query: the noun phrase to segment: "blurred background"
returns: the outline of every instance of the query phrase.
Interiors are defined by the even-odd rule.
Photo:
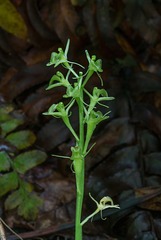
[[[11,158],[32,149],[46,153],[46,161],[26,172],[21,178],[29,183],[34,193],[42,198],[44,202],[37,214],[26,220],[23,214],[19,214],[16,209],[4,208],[4,203],[9,193],[13,188],[8,187],[7,192],[0,192],[0,211],[2,217],[10,227],[21,233],[24,239],[44,239],[71,240],[74,235],[73,222],[75,214],[75,177],[71,170],[71,161],[50,156],[56,154],[70,156],[70,148],[74,143],[72,136],[60,120],[42,115],[51,105],[61,100],[64,93],[64,88],[53,89],[49,91],[45,90],[51,77],[61,68],[46,67],[46,63],[49,62],[51,53],[61,47],[65,49],[66,42],[70,38],[70,47],[68,55],[68,59],[89,67],[85,52],[86,48],[90,55],[95,54],[103,63],[103,71],[101,75],[104,82],[104,87],[115,100],[108,103],[111,112],[110,118],[99,125],[94,134],[91,143],[97,142],[86,159],[85,195],[83,210],[83,219],[97,208],[89,197],[89,191],[98,202],[103,196],[109,196],[113,199],[115,204],[120,204],[121,210],[116,212],[111,210],[103,214],[108,217],[106,221],[102,221],[100,215],[90,223],[84,226],[84,240],[127,239],[147,240],[161,239],[161,115],[161,0],[155,0],[10,0],[0,1],[0,144],[0,151],[9,154]],[[92,91],[94,86],[101,87],[100,80],[96,73],[89,81],[87,85],[88,90]],[[75,106],[71,118],[72,125],[77,129],[78,121]],[[15,135],[15,140],[11,139],[10,134],[22,132],[24,136]],[[0,167],[1,177],[5,174],[7,169]],[[22,147],[19,142],[26,141],[26,145]],[[6,239],[19,239],[10,236]],[[0,179],[0,185],[4,183]]]

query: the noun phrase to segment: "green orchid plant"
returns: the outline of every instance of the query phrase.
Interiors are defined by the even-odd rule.
[[[69,98],[69,103],[65,106],[63,102],[61,102],[52,105],[44,115],[50,115],[57,118],[61,118],[72,134],[74,136],[76,143],[74,147],[71,147],[71,157],[55,155],[52,156],[67,158],[73,161],[72,162],[76,179],[77,194],[76,205],[75,232],[75,240],[82,240],[82,227],[90,218],[92,219],[94,215],[101,211],[101,218],[102,216],[102,210],[109,208],[119,208],[119,206],[114,204],[110,197],[103,197],[99,203],[90,195],[91,199],[97,204],[97,208],[92,214],[82,221],[81,219],[84,190],[85,161],[85,157],[90,151],[93,146],[89,149],[89,143],[96,127],[99,123],[109,118],[110,111],[103,115],[102,112],[98,111],[96,105],[99,104],[107,108],[109,107],[101,103],[103,101],[110,101],[114,99],[114,97],[109,97],[107,91],[104,89],[99,89],[95,86],[91,95],[85,88],[86,84],[95,72],[100,79],[103,86],[103,82],[100,73],[103,72],[102,67],[102,63],[101,59],[96,60],[96,56],[94,54],[91,58],[87,50],[85,51],[88,62],[89,63],[87,71],[84,75],[82,71],[78,73],[74,71],[73,65],[77,65],[84,69],[84,67],[77,63],[69,61],[67,57],[70,41],[68,39],[66,47],[64,52],[62,48],[58,48],[58,53],[52,52],[50,61],[46,66],[54,66],[54,68],[61,64],[66,70],[67,68],[67,73],[65,77],[62,73],[58,71],[51,79],[47,88],[47,90],[57,87],[62,86],[66,88],[66,94],[62,97]],[[77,134],[70,123],[71,109],[75,103],[77,103],[79,112],[79,133]],[[71,73],[75,81],[73,85],[69,82],[69,77]],[[88,95],[86,96],[89,97],[89,104],[84,102],[84,95]]]

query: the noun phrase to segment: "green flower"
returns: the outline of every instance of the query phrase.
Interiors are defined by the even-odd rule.
[[[70,84],[67,88],[66,94],[62,97],[67,98],[71,97],[75,99],[79,97],[80,96],[80,92],[79,88],[78,83],[74,83],[74,87],[73,88]]]
[[[87,59],[89,63],[89,70],[96,72],[103,72],[102,67],[102,60],[100,59],[96,60],[96,56],[94,55],[92,55],[91,59],[90,56],[87,50],[85,51],[86,53]]]
[[[94,54],[91,58],[87,50],[84,52],[86,52],[86,56],[89,63],[87,74],[87,75],[82,85],[84,87],[87,82],[91,76],[92,76],[94,72],[96,72],[101,81],[102,86],[103,85],[103,81],[99,73],[99,72],[103,72],[102,67],[102,60],[100,59],[96,60],[96,56]]]
[[[46,90],[48,90],[55,87],[62,86],[69,88],[67,87],[71,86],[67,78],[65,79],[63,74],[61,72],[57,71],[56,75],[54,75],[51,79],[49,83],[49,85]],[[52,83],[56,81],[57,81],[57,83]]]
[[[65,109],[65,107],[63,103],[64,102],[58,102],[60,103],[51,105],[49,109],[48,108],[48,112],[42,114],[47,115],[51,115],[57,118],[63,118],[68,116],[68,113],[69,109]]]
[[[119,205],[114,205],[113,200],[108,196],[103,197],[100,201],[99,203],[92,197],[90,193],[89,194],[90,198],[96,203],[97,207],[97,208],[94,212],[81,222],[82,227],[91,217],[91,222],[93,218],[99,211],[101,214],[101,218],[102,220],[106,220],[106,218],[103,218],[102,213],[103,210],[110,208],[115,208],[120,209]]]
[[[94,108],[97,103],[104,106],[108,108],[108,106],[101,104],[100,101],[114,100],[113,99],[115,98],[113,97],[109,97],[107,91],[104,89],[99,89],[96,87],[94,87],[93,90],[93,94],[91,95],[88,91],[84,89],[84,90],[90,98],[90,102],[88,110],[86,115],[87,117],[87,119],[90,113]]]
[[[87,125],[89,125],[89,127],[93,129],[94,128],[95,130],[96,125],[97,125],[102,121],[110,117],[106,115],[110,113],[110,111],[104,115],[103,115],[101,111],[94,112],[96,111],[92,110],[90,113],[89,117],[86,121]]]
[[[70,159],[74,161],[78,161],[84,157],[81,155],[81,150],[79,146],[78,147],[78,143],[75,147],[71,147],[71,150],[72,154]]]
[[[70,40],[68,39],[65,51],[65,53],[62,48],[58,48],[58,53],[54,52],[51,54],[50,62],[46,64],[48,65],[47,66],[55,65],[53,66],[56,67],[60,64],[64,64],[67,63],[67,55],[69,48]]]

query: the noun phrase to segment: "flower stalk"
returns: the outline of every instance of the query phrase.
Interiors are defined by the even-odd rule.
[[[85,157],[89,152],[93,146],[88,150],[90,140],[95,129],[98,124],[102,121],[108,118],[109,110],[104,116],[100,111],[96,111],[96,105],[99,104],[104,106],[108,109],[108,106],[102,104],[101,101],[106,101],[113,100],[113,97],[109,97],[105,89],[99,89],[95,87],[92,94],[85,89],[85,85],[95,72],[101,80],[102,86],[103,84],[102,78],[99,73],[103,72],[102,67],[102,62],[100,59],[96,60],[96,56],[94,54],[91,58],[87,50],[85,51],[87,59],[89,64],[87,71],[83,76],[83,72],[76,73],[73,67],[74,64],[79,65],[82,69],[84,67],[74,62],[70,62],[67,57],[69,46],[70,41],[68,41],[64,52],[62,48],[58,48],[58,53],[55,52],[51,54],[51,58],[47,66],[52,66],[56,67],[61,64],[66,70],[67,68],[67,73],[65,77],[61,72],[57,72],[51,79],[48,86],[47,90],[57,87],[62,86],[66,88],[66,93],[63,97],[69,99],[68,103],[65,107],[63,101],[52,105],[44,115],[50,115],[57,118],[61,118],[70,131],[74,137],[76,142],[75,146],[71,146],[71,157],[55,155],[53,156],[68,158],[70,158],[73,163],[74,171],[76,179],[76,186],[77,190],[76,205],[75,230],[75,240],[82,240],[82,226],[91,218],[100,211],[102,211],[110,207],[114,207],[119,208],[118,205],[114,205],[112,199],[108,197],[101,198],[100,204],[90,195],[91,199],[95,201],[97,205],[97,209],[89,216],[85,220],[81,221],[82,216],[82,210],[84,191],[85,160]],[[71,124],[70,119],[71,114],[70,110],[75,103],[77,103],[79,112],[79,134],[76,133]],[[73,85],[69,81],[69,75],[72,74],[74,79],[76,79]],[[89,105],[84,102],[84,97],[85,93],[89,100]],[[107,205],[108,201],[111,203]]]

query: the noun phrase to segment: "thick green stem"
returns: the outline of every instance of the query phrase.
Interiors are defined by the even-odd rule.
[[[82,207],[83,203],[84,187],[84,158],[81,159],[77,161],[81,161],[78,167],[79,168],[75,167],[76,180],[77,192],[76,208],[76,212],[75,227],[75,240],[82,240],[82,228],[81,221]]]
[[[75,232],[75,240],[82,240],[82,232],[81,217],[83,200],[84,190],[84,159],[83,155],[84,141],[84,119],[83,100],[83,88],[81,88],[80,91],[80,97],[78,101],[79,111],[79,136],[79,143],[80,155],[80,159],[77,159],[74,164],[76,179],[77,192],[76,209],[76,213]]]

